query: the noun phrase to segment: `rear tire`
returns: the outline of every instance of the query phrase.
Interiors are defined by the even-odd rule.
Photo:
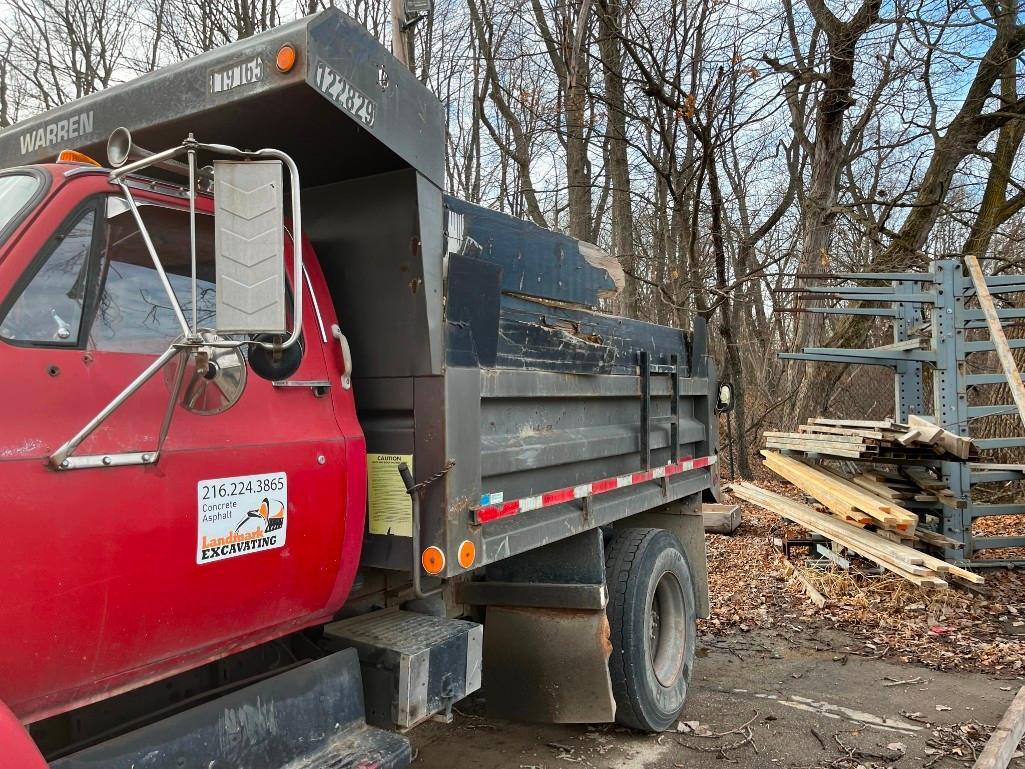
[[[694,658],[696,631],[695,600],[689,565],[679,540],[667,530],[646,528],[628,528],[614,531],[606,546],[606,576],[609,592],[608,614],[612,646],[609,667],[613,692],[617,707],[616,721],[625,726],[647,732],[662,732],[675,722],[685,703]]]

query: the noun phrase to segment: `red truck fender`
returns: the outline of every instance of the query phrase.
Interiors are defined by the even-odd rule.
[[[4,703],[0,700],[0,769],[47,769],[47,765],[28,733],[11,711]]]

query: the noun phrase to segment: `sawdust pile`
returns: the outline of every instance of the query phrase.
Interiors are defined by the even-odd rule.
[[[995,569],[986,571],[987,584],[981,592],[955,587],[945,591],[926,592],[896,575],[865,573],[872,565],[855,560],[863,568],[819,570],[806,568],[804,550],[794,549],[790,560],[827,600],[821,609],[813,604],[795,578],[788,580],[783,575],[783,554],[772,540],[803,532],[774,514],[726,495],[743,506],[743,523],[732,536],[706,534],[712,616],[698,624],[706,641],[759,628],[777,628],[787,634],[824,628],[843,630],[850,642],[836,646],[838,651],[923,665],[940,670],[975,670],[1008,677],[1025,675],[1025,570]],[[777,479],[759,478],[759,485],[782,494],[797,496],[793,487]]]

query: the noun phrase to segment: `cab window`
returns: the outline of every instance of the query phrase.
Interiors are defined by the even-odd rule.
[[[119,199],[111,198],[102,240],[100,288],[95,316],[89,336],[89,346],[96,350],[139,353],[161,353],[182,332],[134,218]],[[139,211],[186,319],[192,323],[191,261],[189,215],[186,210],[148,204],[139,206]],[[196,214],[197,258],[197,319],[199,328],[213,326],[215,311],[214,227],[212,216]]]
[[[44,182],[39,176],[27,173],[16,173],[0,177],[0,244],[28,211],[34,198],[41,193]]]
[[[36,345],[74,346],[78,344],[80,330],[87,293],[87,282],[97,213],[95,208],[89,208],[72,219],[51,242],[48,254],[44,252],[36,262],[36,271],[0,321],[0,337],[10,341]]]

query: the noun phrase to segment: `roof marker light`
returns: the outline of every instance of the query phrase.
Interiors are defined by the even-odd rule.
[[[280,48],[277,53],[275,59],[275,64],[280,73],[286,73],[292,70],[297,60],[297,51],[295,46],[291,43],[287,43]]]
[[[100,167],[100,163],[88,156],[75,150],[65,149],[60,152],[57,159],[57,163],[76,163]]]

